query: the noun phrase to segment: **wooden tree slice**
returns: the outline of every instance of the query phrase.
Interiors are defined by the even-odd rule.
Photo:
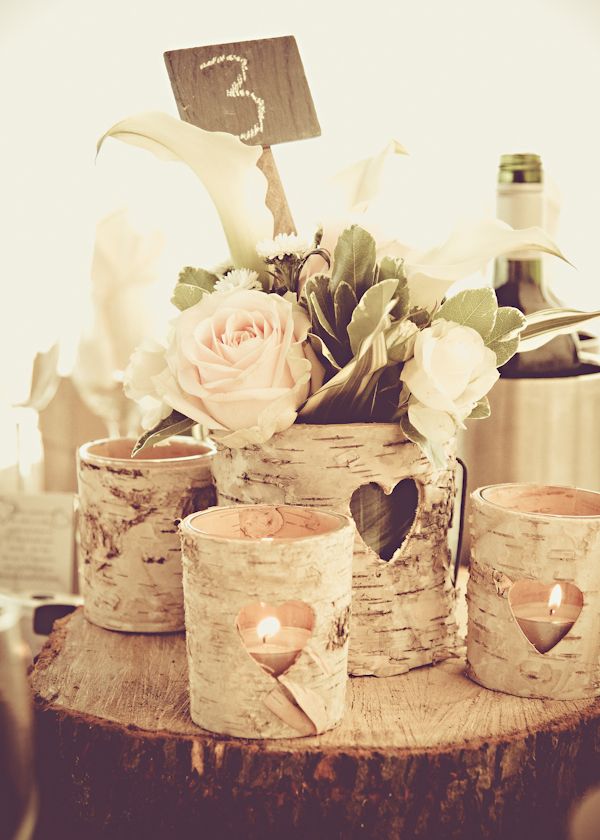
[[[40,838],[220,838],[344,838],[512,838],[562,838],[569,805],[587,787],[600,781],[600,700],[561,701],[530,700],[489,691],[466,679],[461,659],[383,679],[357,678],[350,680],[345,719],[337,729],[320,736],[276,741],[247,741],[213,736],[196,727],[189,718],[184,635],[180,634],[153,636],[115,633],[90,625],[79,611],[59,623],[32,673],[38,721],[38,761],[43,808]]]

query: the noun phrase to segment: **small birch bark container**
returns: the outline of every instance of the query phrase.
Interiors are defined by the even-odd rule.
[[[503,484],[481,488],[472,494],[471,535],[471,566],[467,594],[468,603],[467,672],[472,679],[485,687],[524,697],[572,700],[600,696],[600,493],[572,488],[529,484]]]
[[[107,629],[131,632],[171,632],[184,630],[181,554],[177,527],[179,519],[213,504],[215,498],[211,472],[212,444],[184,437],[176,437],[147,451],[143,457],[130,458],[135,441],[128,439],[107,439],[90,442],[81,447],[78,454],[80,573],[86,619]]]
[[[287,738],[321,733],[336,726],[344,715],[352,570],[353,523],[346,517],[296,506],[255,505],[217,508],[189,516],[180,524],[191,707],[191,717],[196,724],[209,731],[247,738]]]
[[[219,447],[212,465],[219,503],[224,505],[266,502],[276,504],[296,504],[333,511],[353,517],[357,527],[354,550],[352,624],[348,669],[351,675],[389,676],[451,657],[457,645],[457,627],[454,616],[455,594],[447,533],[452,516],[455,492],[455,461],[451,450],[447,469],[435,470],[416,445],[405,438],[398,424],[376,423],[318,425],[296,423],[260,446],[232,449]]]

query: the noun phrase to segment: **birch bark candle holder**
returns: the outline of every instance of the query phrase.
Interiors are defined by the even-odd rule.
[[[524,697],[572,700],[600,696],[600,493],[572,488],[529,484],[505,484],[485,487],[472,494],[471,537],[471,565],[467,596],[468,601],[467,672],[472,679],[485,687]]]
[[[217,507],[188,517],[180,525],[182,548],[187,649],[192,720],[207,731],[247,738],[284,738],[313,735],[335,727],[343,716],[346,685],[354,526],[348,517],[298,506],[246,505],[237,507]]]
[[[135,441],[127,439],[105,439],[83,444],[78,454],[80,573],[85,615],[89,621],[107,629],[129,632],[171,632],[184,630],[181,552],[177,527],[179,519],[212,505],[215,499],[210,463],[215,450],[212,444],[184,437],[175,437],[148,450],[134,459],[130,456]]]
[[[452,515],[455,493],[455,460],[451,450],[447,469],[435,470],[416,444],[406,439],[397,423],[358,423],[317,425],[296,423],[263,444],[234,450],[220,445],[212,465],[219,504],[244,504],[266,502],[273,504],[296,504],[352,516],[356,525],[354,554],[353,623],[349,655],[349,672],[353,675],[390,676],[452,657],[457,645],[457,627],[454,616],[455,594],[448,542],[448,530]]]

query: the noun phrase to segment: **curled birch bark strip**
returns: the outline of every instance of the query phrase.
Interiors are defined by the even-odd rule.
[[[416,445],[406,439],[397,424],[370,423],[321,425],[295,424],[263,445],[235,450],[219,447],[212,466],[220,505],[257,503],[296,504],[333,511],[354,517],[357,527],[354,549],[352,619],[349,659],[350,674],[389,676],[451,657],[457,648],[457,628],[454,616],[455,596],[447,540],[454,499],[454,461],[452,452],[447,470],[436,471]],[[405,491],[402,498],[408,509],[393,504],[402,482],[414,482],[414,502]],[[402,530],[409,531],[399,546],[397,534]]]
[[[146,457],[131,459],[130,454],[135,441],[124,439],[99,440],[86,444],[79,451],[78,466],[81,573],[85,615],[88,620],[104,628],[128,632],[170,632],[184,630],[181,554],[177,525],[179,519],[215,503],[210,463],[215,451],[213,445],[180,436],[151,449]]]
[[[297,506],[258,506],[214,508],[186,518],[181,524],[186,632],[192,721],[212,732],[247,738],[287,738],[320,733],[336,726],[343,716],[347,674],[348,631],[351,594],[353,527],[349,518]]]
[[[488,688],[524,697],[572,700],[600,695],[600,493],[572,488],[522,484],[507,484],[481,488],[472,494],[471,543],[471,569],[467,594],[469,613],[467,645],[468,675],[476,682]],[[526,623],[518,621],[519,610],[529,599],[544,604],[557,581],[574,620],[566,634],[544,653],[525,635]],[[548,608],[548,625],[553,615]]]

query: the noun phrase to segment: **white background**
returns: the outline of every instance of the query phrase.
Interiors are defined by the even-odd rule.
[[[95,144],[100,134],[122,117],[151,108],[177,114],[162,56],[164,50],[292,33],[297,39],[322,129],[322,138],[277,147],[275,153],[296,221],[305,226],[318,220],[322,180],[344,166],[379,149],[393,136],[408,148],[412,156],[393,161],[380,211],[398,238],[413,245],[435,245],[459,222],[493,214],[497,162],[501,152],[538,151],[563,197],[558,242],[578,269],[554,268],[558,291],[576,306],[600,308],[600,279],[598,275],[600,176],[600,3],[589,0],[440,0],[259,2],[186,0],[0,0],[0,71],[3,82],[0,142],[2,213],[0,351],[6,371],[5,388],[14,396],[30,355],[61,334],[67,368],[85,312],[96,220],[122,206],[130,207],[133,226],[143,232],[160,229],[167,239],[160,270],[165,290],[172,285],[178,265],[209,265],[226,257],[223,237],[211,206],[194,177],[183,166],[158,162],[142,151],[110,141],[95,164]]]

